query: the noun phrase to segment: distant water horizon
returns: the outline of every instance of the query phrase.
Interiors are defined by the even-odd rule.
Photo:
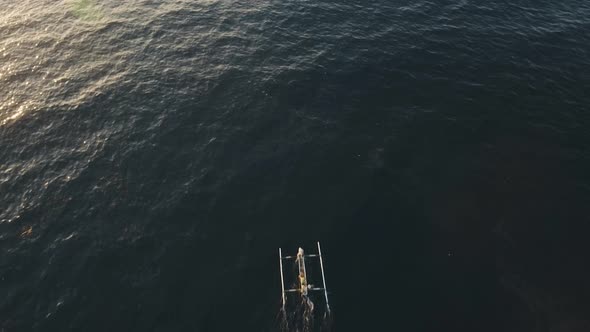
[[[410,1],[206,0],[192,1],[26,0],[3,2],[0,11],[0,331],[277,331],[281,297],[277,247],[292,253],[321,241],[334,320],[331,331],[518,331],[577,332],[590,330],[590,271],[588,267],[590,217],[590,3],[582,1]]]

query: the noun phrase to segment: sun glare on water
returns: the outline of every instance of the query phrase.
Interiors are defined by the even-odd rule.
[[[79,37],[84,30],[93,31],[93,26],[105,18],[103,6],[99,5],[96,0],[65,0],[61,2],[49,2],[42,5],[37,2],[25,2],[0,8],[0,71],[0,127],[10,124],[39,109],[51,106],[52,102],[56,104],[68,81],[80,72],[87,72],[91,77],[92,52],[87,52],[95,45],[90,45]],[[61,100],[62,104],[71,105],[75,100]]]

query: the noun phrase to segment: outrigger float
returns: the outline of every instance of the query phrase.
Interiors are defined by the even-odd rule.
[[[318,254],[305,254],[302,248],[298,249],[297,255],[293,256],[283,256],[281,248],[279,248],[280,267],[280,271],[282,291],[282,308],[284,311],[286,304],[286,297],[287,293],[299,293],[304,300],[308,300],[308,296],[309,292],[318,291],[323,291],[325,299],[326,311],[328,314],[330,310],[328,299],[328,294],[326,286],[324,269],[323,260],[321,252],[321,247],[319,242],[317,242]],[[290,260],[295,258],[298,268],[298,288],[285,289],[285,284],[283,272],[283,260]],[[318,258],[320,263],[322,282],[322,287],[315,287],[311,284],[308,283],[305,261],[306,258]]]

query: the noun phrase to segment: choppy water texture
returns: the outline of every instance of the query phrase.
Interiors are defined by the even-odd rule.
[[[587,1],[416,1],[198,0],[192,1],[0,0],[0,329],[4,331],[275,331],[280,301],[277,246],[287,252],[322,241],[334,316],[334,331],[589,331],[590,273],[588,267],[590,219],[590,6]]]

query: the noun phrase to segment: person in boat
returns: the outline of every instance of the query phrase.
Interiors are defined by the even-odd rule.
[[[308,293],[307,292],[308,284],[307,286],[307,281],[302,272],[299,276],[300,287],[300,291],[304,294]]]

